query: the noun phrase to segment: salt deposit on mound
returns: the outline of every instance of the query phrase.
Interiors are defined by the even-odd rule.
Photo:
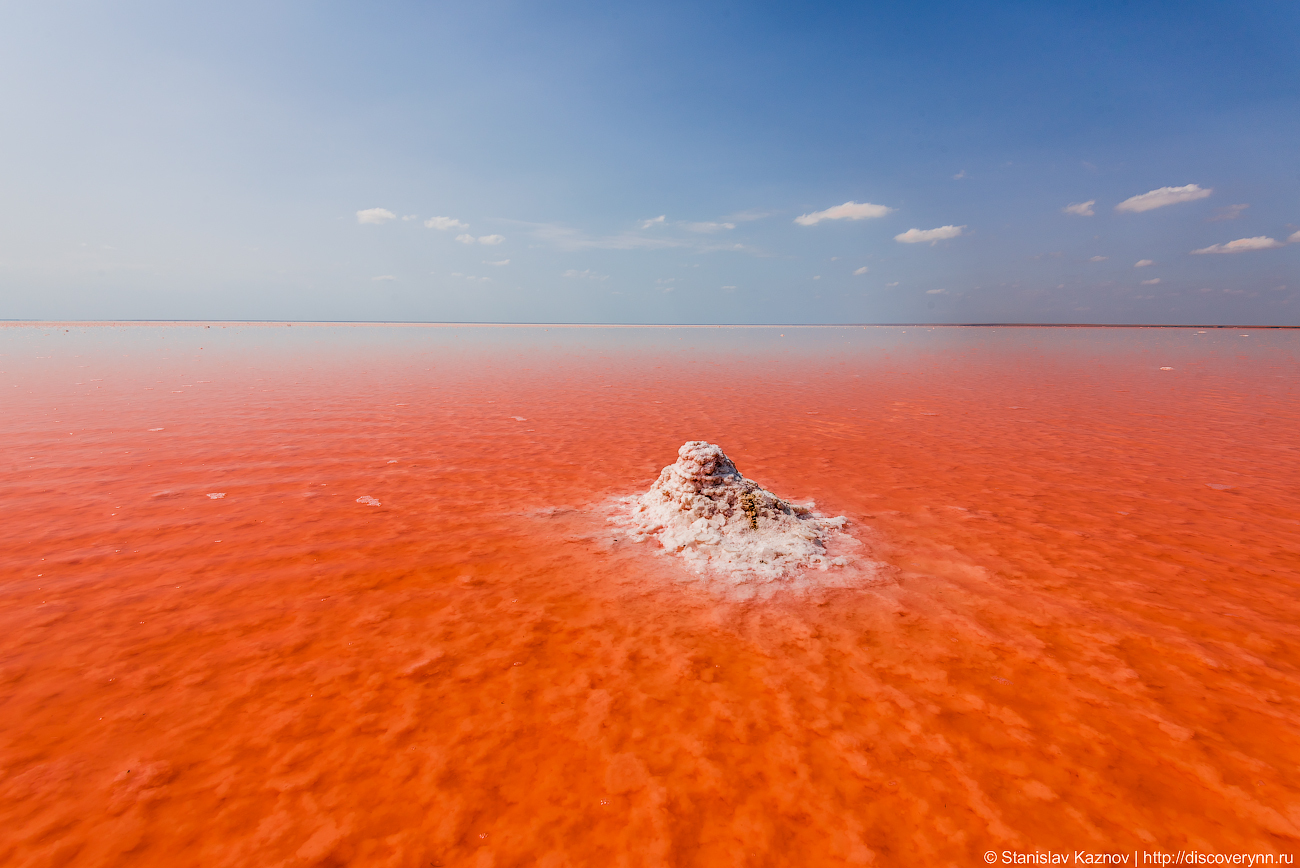
[[[704,441],[689,441],[680,448],[678,461],[664,469],[647,494],[622,499],[629,512],[615,522],[625,527],[633,539],[657,538],[667,550],[678,553],[695,572],[713,571],[741,581],[752,579],[770,581],[810,567],[822,570],[847,564],[848,558],[828,556],[826,545],[832,538],[845,536],[841,531],[847,520],[843,517],[827,518],[812,512],[812,504],[796,504],[784,500],[742,476],[720,447]]]

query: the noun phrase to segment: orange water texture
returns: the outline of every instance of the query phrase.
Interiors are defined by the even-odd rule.
[[[679,866],[981,865],[986,850],[1292,852],[1300,849],[1300,404],[1297,330],[900,328],[672,329],[230,325],[0,326],[4,474],[0,486],[0,864],[8,866]],[[720,443],[744,474],[784,497],[815,499],[886,565],[872,585],[735,601],[691,582],[655,544],[624,542],[605,518],[609,498],[644,491],[688,438]]]

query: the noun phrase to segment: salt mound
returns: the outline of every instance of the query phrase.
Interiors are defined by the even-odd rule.
[[[656,537],[666,549],[680,555],[694,571],[723,573],[735,580],[771,581],[810,567],[824,570],[849,563],[846,557],[829,557],[825,543],[842,533],[845,517],[826,518],[812,511],[812,505],[787,502],[741,474],[719,446],[703,441],[689,441],[680,448],[678,461],[665,468],[646,494],[622,499],[629,512],[615,522],[625,527],[634,540]]]

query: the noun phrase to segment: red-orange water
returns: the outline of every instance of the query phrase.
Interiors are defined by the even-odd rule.
[[[0,863],[6,865],[273,866],[975,865],[987,850],[1295,852],[1300,834],[1300,478],[1297,332],[1164,329],[606,329],[68,325],[0,328],[3,456],[0,541]],[[719,442],[746,475],[786,497],[815,499],[825,514],[845,514],[889,575],[873,587],[733,603],[676,581],[676,564],[650,546],[616,542],[598,507],[606,498],[644,490],[687,438]]]

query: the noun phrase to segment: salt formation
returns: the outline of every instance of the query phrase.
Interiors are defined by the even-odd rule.
[[[667,550],[678,553],[695,572],[713,571],[728,574],[735,580],[757,579],[764,582],[780,578],[802,568],[826,569],[847,564],[848,558],[828,556],[825,543],[842,532],[846,518],[825,518],[813,512],[811,506],[788,502],[742,476],[720,447],[704,441],[689,441],[680,448],[678,461],[664,469],[647,494],[623,499],[630,512],[617,522],[627,528],[632,539],[657,538]]]

